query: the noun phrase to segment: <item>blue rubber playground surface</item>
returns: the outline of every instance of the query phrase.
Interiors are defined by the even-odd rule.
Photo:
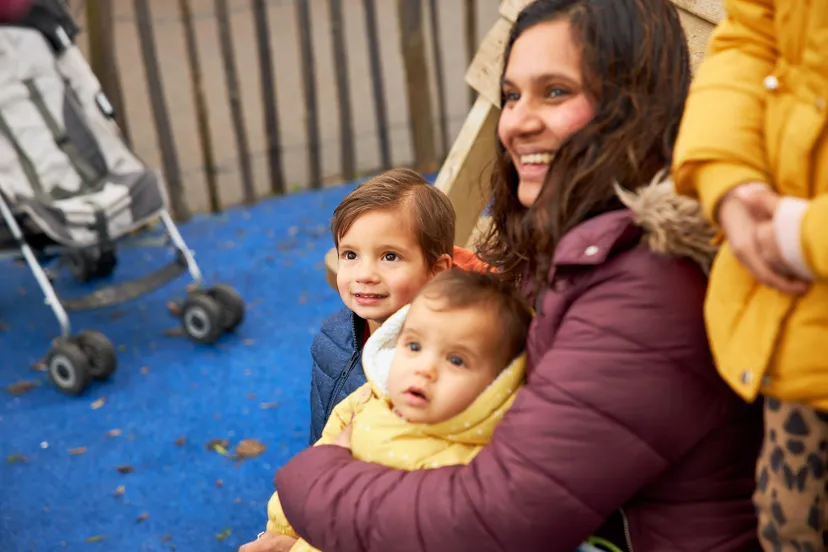
[[[233,209],[219,216],[200,216],[180,227],[209,284],[224,282],[234,286],[247,302],[247,319],[235,335],[226,335],[214,346],[196,345],[173,330],[180,324],[168,311],[168,302],[185,297],[187,276],[137,300],[109,309],[72,314],[73,330],[101,329],[118,348],[119,368],[110,381],[92,383],[80,397],[68,397],[52,387],[36,366],[60,328],[26,265],[5,260],[0,266],[0,552],[118,551],[232,551],[264,529],[266,502],[273,489],[273,473],[307,444],[310,343],[324,318],[341,305],[338,295],[325,283],[323,255],[333,243],[326,228],[333,209],[353,185],[267,200],[249,209]],[[133,278],[161,264],[169,253],[161,249],[121,249],[114,280]],[[238,462],[207,446],[218,439],[230,454],[243,439],[254,439],[266,447],[260,455]],[[68,297],[90,290],[63,271],[56,282],[58,292]],[[36,384],[30,391],[14,394],[21,381]]]

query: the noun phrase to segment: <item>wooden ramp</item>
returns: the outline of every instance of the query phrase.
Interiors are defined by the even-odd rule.
[[[496,129],[500,99],[500,79],[503,52],[510,29],[521,9],[533,0],[501,0],[500,17],[483,40],[465,76],[466,82],[479,94],[439,172],[435,185],[449,196],[457,215],[455,244],[472,247],[478,233],[486,228],[487,220],[482,214],[488,194],[495,151]],[[702,58],[712,29],[724,15],[722,0],[672,0],[678,9],[687,38],[694,70]],[[332,249],[325,255],[326,275],[329,284],[336,288],[337,253]]]

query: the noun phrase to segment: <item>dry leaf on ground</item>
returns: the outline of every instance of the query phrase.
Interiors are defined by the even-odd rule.
[[[111,429],[113,430],[109,430],[106,434],[107,437],[116,437],[121,435],[123,430],[119,429]]]
[[[136,518],[136,523],[140,523],[144,521],[149,518],[149,514],[145,512],[138,516],[137,520]]]
[[[115,470],[122,474],[127,474],[135,472],[135,470],[132,466],[126,465],[116,466]]]
[[[206,444],[206,449],[209,451],[214,451],[222,455],[227,456],[230,443],[228,439],[213,439]]]
[[[264,402],[259,405],[260,410],[268,410],[276,408],[279,404],[278,402]]]
[[[8,386],[7,388],[7,392],[13,395],[21,395],[30,391],[40,386],[42,384],[38,381],[27,380],[25,381],[21,381]]]
[[[149,373],[150,369],[148,366],[144,366],[140,369],[140,373],[143,375],[145,375]]]
[[[73,448],[68,451],[69,455],[81,455],[86,453],[88,448],[84,447],[76,447],[78,448]]]
[[[244,460],[255,457],[261,454],[266,450],[266,446],[256,439],[245,439],[240,441],[236,448],[234,455],[235,459],[240,460]]]
[[[34,363],[31,367],[32,372],[33,371],[40,372],[45,372],[47,371],[47,367],[45,363],[41,361],[39,361]]]
[[[216,535],[216,539],[220,541],[222,541],[229,537],[232,533],[232,531],[230,528],[226,528],[225,530],[220,533]]]
[[[86,539],[85,539],[87,543],[92,543],[104,541],[106,537],[103,535],[93,535],[95,536],[91,536]]]
[[[95,401],[91,404],[91,408],[94,410],[101,408],[106,402],[106,397],[102,397]]]
[[[115,497],[119,497],[123,495],[125,492],[125,487],[123,486],[118,486],[115,491],[114,494]]]
[[[163,335],[167,337],[181,337],[185,335],[183,328],[179,326],[177,326],[163,331]]]
[[[179,317],[181,314],[181,306],[178,302],[171,301],[167,303],[167,308],[170,314],[175,317]]]
[[[186,437],[182,436],[175,441],[175,445],[178,446],[183,446],[186,442]]]
[[[223,481],[220,479],[216,481],[215,485],[219,488],[223,487]]]
[[[27,463],[29,459],[22,455],[18,454],[13,454],[8,456],[7,455],[6,462],[10,464],[19,463]]]

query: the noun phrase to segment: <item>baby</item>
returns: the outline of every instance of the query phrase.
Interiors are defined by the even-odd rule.
[[[402,308],[373,333],[366,344],[362,359],[367,382],[336,407],[316,445],[332,443],[348,424],[352,424],[351,449],[355,458],[400,469],[415,470],[470,462],[491,437],[495,426],[512,403],[524,377],[523,351],[532,314],[516,292],[493,276],[456,269],[439,273],[423,287],[410,305]],[[267,532],[297,537],[281,510],[278,494],[274,493],[268,506]],[[300,538],[292,548],[292,552],[314,550]]]

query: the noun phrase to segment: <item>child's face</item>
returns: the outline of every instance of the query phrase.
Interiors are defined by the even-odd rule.
[[[361,215],[339,241],[338,254],[337,288],[346,306],[362,318],[368,321],[372,331],[398,310],[411,302],[414,296],[432,278],[433,270],[427,264],[408,216],[403,210],[371,211]]]
[[[396,413],[409,422],[433,424],[447,420],[465,410],[494,380],[508,361],[498,349],[500,334],[496,317],[482,305],[457,309],[433,310],[443,306],[441,299],[431,299],[421,296],[412,305],[406,318],[403,331],[399,336],[388,379],[388,394]]]

